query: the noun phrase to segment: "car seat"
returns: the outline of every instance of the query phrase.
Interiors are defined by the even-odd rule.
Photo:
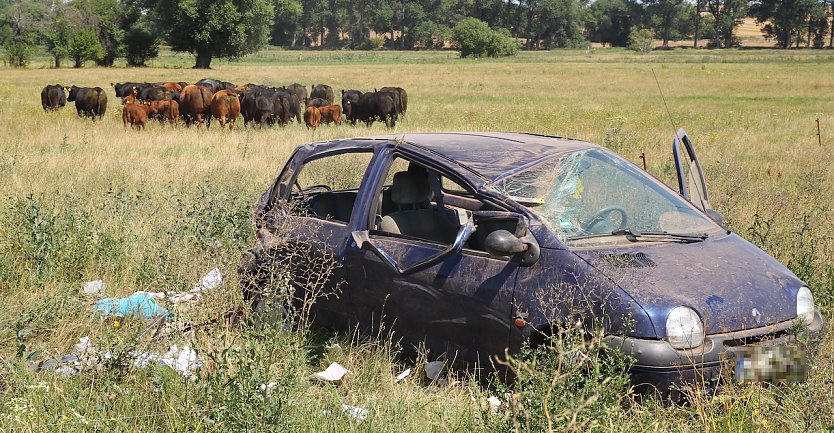
[[[398,172],[394,174],[391,190],[391,198],[399,210],[382,217],[379,225],[380,231],[424,239],[444,244],[452,244],[459,228],[458,220],[454,212],[442,206],[434,206],[430,203],[434,195],[429,179],[429,174],[426,169],[412,164],[407,171]]]

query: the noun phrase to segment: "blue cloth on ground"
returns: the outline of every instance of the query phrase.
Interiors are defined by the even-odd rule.
[[[158,306],[153,298],[146,292],[137,292],[127,297],[121,298],[109,298],[98,301],[93,308],[104,316],[114,315],[122,317],[131,316],[135,316],[145,318],[149,318],[160,315],[168,315],[168,310]]]

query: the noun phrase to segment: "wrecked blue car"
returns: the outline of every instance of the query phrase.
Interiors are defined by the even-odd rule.
[[[580,140],[516,133],[421,133],[309,143],[297,148],[278,177],[257,203],[254,217],[257,233],[254,247],[244,253],[240,270],[245,297],[258,312],[276,307],[268,302],[282,284],[294,287],[293,302],[279,306],[284,313],[301,299],[316,299],[309,306],[310,317],[325,324],[362,330],[375,335],[391,332],[403,347],[424,347],[432,354],[445,353],[460,360],[483,363],[493,356],[517,352],[526,341],[533,344],[559,326],[602,323],[607,345],[634,357],[633,381],[665,389],[672,383],[710,382],[728,365],[746,380],[768,379],[749,367],[754,354],[795,345],[797,331],[818,336],[825,327],[808,286],[772,257],[724,227],[710,204],[703,173],[688,136],[680,129],[672,144],[678,183],[675,190],[606,148]],[[788,362],[780,368],[801,368]]]

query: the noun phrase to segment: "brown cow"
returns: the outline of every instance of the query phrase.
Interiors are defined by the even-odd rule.
[[[228,121],[229,124],[229,130],[233,129],[236,118],[239,116],[241,107],[239,98],[235,92],[231,90],[220,90],[211,97],[210,107],[212,116],[219,119],[221,127],[222,129]]]
[[[137,103],[138,95],[138,90],[135,86],[134,88],[133,86],[132,91],[129,95],[122,98],[123,105],[132,104],[133,104]]]
[[[321,113],[319,109],[313,106],[306,107],[304,114],[304,118],[306,126],[313,129],[317,128],[320,124],[321,120]]]
[[[177,101],[171,100],[165,100],[163,101],[148,101],[146,104],[150,107],[148,113],[151,115],[158,115],[161,120],[166,120],[172,124],[177,125],[180,114],[179,105]]]
[[[186,125],[189,126],[193,123],[201,124],[205,122],[209,125],[211,113],[210,108],[210,103],[212,96],[212,91],[206,87],[194,85],[188,85],[180,93],[179,109],[181,113],[185,118]]]
[[[177,82],[166,82],[164,83],[158,83],[159,86],[164,88],[168,90],[172,93],[178,92],[182,91],[183,88],[181,84]]]
[[[123,121],[125,129],[129,123],[132,128],[145,129],[147,125],[147,118],[150,107],[144,104],[132,103],[128,103],[123,106]]]
[[[321,122],[327,124],[334,123],[340,126],[341,122],[342,114],[341,106],[337,105],[332,105],[328,106],[323,106],[318,108],[321,114]]]

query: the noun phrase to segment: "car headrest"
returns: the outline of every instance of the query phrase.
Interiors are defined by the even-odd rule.
[[[395,173],[393,179],[391,190],[391,198],[394,203],[401,205],[408,205],[428,203],[431,199],[432,193],[428,180],[427,174],[425,170],[410,170]]]

